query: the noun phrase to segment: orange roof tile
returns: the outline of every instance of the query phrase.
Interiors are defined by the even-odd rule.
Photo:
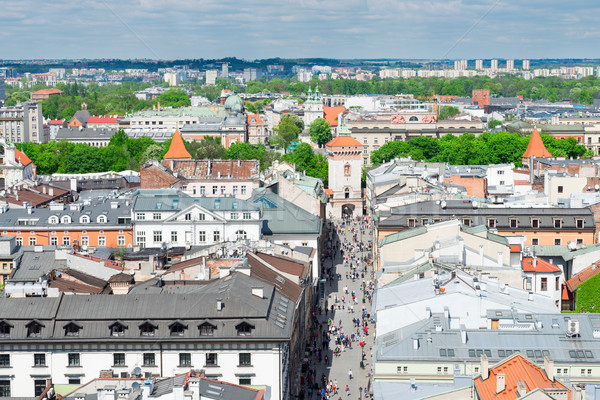
[[[33,95],[48,94],[61,94],[65,92],[55,88],[51,88],[49,89],[43,89],[32,93]]]
[[[340,147],[357,146],[362,148],[364,146],[358,141],[350,136],[337,136],[337,137],[333,139],[325,145],[327,146],[325,147]]]
[[[533,265],[533,261],[532,257],[524,257],[522,263],[523,271],[528,272],[559,272],[560,268],[555,265],[548,262],[540,258],[536,258],[536,264],[535,269]]]
[[[326,119],[329,124],[333,127],[337,126],[338,124],[337,118],[339,114],[345,111],[346,110],[344,106],[336,106],[334,107],[323,107],[324,119]]]
[[[60,125],[64,124],[65,120],[49,120],[48,123],[48,125]]]
[[[569,289],[568,291],[566,284],[565,286],[563,283],[562,288],[561,300],[570,300]]]
[[[177,129],[173,136],[169,149],[163,158],[164,159],[193,159],[189,153],[186,149],[182,138],[180,133]]]
[[[88,125],[91,124],[114,124],[118,123],[118,119],[116,117],[98,116],[91,116],[88,120]]]
[[[536,388],[545,389],[569,389],[558,380],[549,380],[545,373],[545,371],[518,353],[502,361],[490,369],[488,378],[483,380],[481,375],[474,378],[474,383],[479,395],[482,400],[492,399],[497,400],[512,400],[518,398],[517,391],[518,381],[522,381],[525,385],[528,393]],[[505,374],[505,389],[498,393],[496,393],[497,376],[500,372]]]
[[[19,161],[24,167],[32,162],[27,155],[23,152],[15,148],[15,160]]]
[[[333,197],[333,190],[328,188],[326,189],[325,190],[325,191],[328,195],[329,197]]]
[[[545,147],[539,132],[536,127],[532,134],[527,148],[523,156],[524,158],[537,157],[552,157],[552,156]]]
[[[260,118],[259,114],[249,114],[247,117],[247,123],[250,124],[252,123],[252,119],[254,119],[256,124],[264,124],[264,121]]]
[[[510,252],[513,253],[520,253],[521,249],[521,246],[517,244],[513,244],[515,245],[510,245]]]
[[[572,292],[574,292],[580,284],[591,278],[599,273],[600,273],[600,263],[594,263],[577,274],[567,281],[566,284],[567,288]]]

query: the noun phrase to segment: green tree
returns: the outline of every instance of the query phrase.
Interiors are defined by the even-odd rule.
[[[488,123],[488,127],[489,129],[493,129],[497,127],[502,125],[502,122],[494,119],[492,117]]]
[[[439,111],[438,116],[438,120],[444,120],[449,119],[454,117],[460,113],[459,109],[457,107],[449,106],[443,106]]]
[[[184,140],[185,145],[192,158],[197,159],[220,159],[224,158],[226,149],[220,144],[220,138],[214,138],[209,136],[205,136],[201,141],[194,141],[188,142]]]
[[[271,139],[271,144],[283,148],[286,152],[289,145],[294,141],[298,139],[298,137],[302,130],[303,124],[301,120],[296,116],[287,114],[281,117],[279,124],[275,128],[276,135]]]
[[[162,153],[163,147],[160,145],[155,143],[147,147],[144,151],[140,158],[140,165],[142,165],[146,162],[150,160],[160,160],[162,157]]]
[[[297,171],[304,171],[307,175],[321,179],[327,187],[328,175],[328,163],[325,157],[320,154],[315,154],[312,147],[306,143],[301,143],[296,148],[294,152],[287,154],[282,157],[282,160],[294,164]]]
[[[314,144],[315,143],[318,144],[320,148],[325,144],[329,142],[332,138],[331,125],[323,118],[316,118],[311,124],[309,130],[309,135]]]
[[[387,143],[382,146],[377,150],[371,152],[371,163],[375,166],[389,161],[397,157],[405,157],[409,155],[411,149],[409,143],[402,141],[393,141]]]
[[[177,108],[191,105],[191,101],[186,92],[181,89],[177,88],[172,88],[158,96],[157,101],[162,105],[160,106]]]

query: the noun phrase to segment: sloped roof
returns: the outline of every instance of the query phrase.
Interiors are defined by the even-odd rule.
[[[518,381],[522,381],[529,392],[537,388],[544,389],[567,389],[567,387],[557,380],[549,380],[544,371],[526,358],[517,353],[499,363],[490,369],[488,379],[484,380],[479,376],[474,379],[474,383],[481,399],[486,399],[511,400],[520,397],[516,394]],[[496,393],[497,376],[500,372],[505,374],[505,389],[499,393]]]
[[[338,125],[338,123],[337,118],[339,114],[344,112],[346,110],[344,106],[326,107],[327,106],[323,107],[324,119],[333,127]]]
[[[186,149],[182,138],[179,130],[176,130],[173,136],[169,149],[163,158],[166,159],[193,159],[189,153]]]
[[[23,152],[15,148],[15,159],[20,162],[24,167],[32,162],[27,155]]]
[[[49,125],[63,125],[65,122],[65,120],[50,120],[46,123]]]
[[[528,272],[537,272],[541,273],[546,272],[558,272],[561,270],[557,266],[548,262],[541,258],[537,258],[535,268],[533,265],[533,257],[524,257],[522,263],[523,271]]]
[[[599,273],[600,273],[600,267],[597,262],[595,263],[580,272],[567,281],[566,282],[566,286],[570,292],[574,292],[580,284],[581,284]]]
[[[247,118],[247,122],[249,125],[253,123],[260,124],[264,124],[264,122],[261,118],[259,114],[248,114]]]
[[[31,94],[33,95],[37,95],[50,94],[48,95],[57,94],[61,94],[65,92],[55,88],[51,88],[49,89],[45,89],[39,90]]]
[[[356,146],[363,147],[363,145],[358,141],[352,137],[350,136],[338,136],[336,137],[326,144],[326,147],[341,147]]]
[[[523,156],[524,158],[537,157],[553,157],[550,153],[545,147],[539,132],[536,127],[532,134],[527,148]]]
[[[118,119],[116,117],[98,116],[91,116],[88,120],[88,124],[114,124],[118,123]]]

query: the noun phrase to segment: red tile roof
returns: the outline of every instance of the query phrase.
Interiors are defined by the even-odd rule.
[[[564,284],[562,285],[561,296],[561,300],[570,300],[570,296],[569,291],[566,285]]]
[[[50,125],[63,125],[65,122],[65,120],[49,120],[47,124]]]
[[[518,381],[523,381],[528,393],[536,388],[545,389],[563,389],[568,390],[568,388],[558,380],[549,380],[543,369],[537,366],[526,358],[517,353],[489,369],[489,375],[487,379],[483,380],[481,376],[474,377],[474,381],[478,394],[482,400],[494,399],[495,400],[511,400],[519,398],[517,394],[517,389]],[[497,376],[499,373],[505,373],[505,389],[496,394]]]
[[[538,157],[552,157],[552,156],[545,147],[539,132],[536,127],[532,134],[527,148],[524,154],[523,153],[523,158]]]
[[[532,257],[524,257],[522,263],[523,271],[528,272],[559,272],[560,268],[555,265],[548,262],[540,258],[536,258],[536,265],[534,269],[533,265],[533,261]]]
[[[521,246],[519,245],[510,245],[510,252],[513,253],[520,253],[521,251]]]
[[[119,120],[115,117],[99,116],[91,116],[88,120],[87,124],[117,124]]]
[[[344,112],[346,110],[344,106],[336,106],[334,107],[323,107],[324,119],[326,119],[329,124],[333,127],[337,126],[338,124],[337,118],[339,114]]]
[[[169,149],[163,158],[165,159],[193,159],[189,153],[186,149],[182,138],[180,133],[177,129],[173,136]]]
[[[24,167],[32,162],[26,154],[18,149],[15,148],[15,160],[19,161]]]
[[[61,94],[65,92],[55,88],[51,88],[49,89],[43,89],[32,93],[32,95],[55,94]]]
[[[264,122],[261,118],[259,114],[249,114],[247,117],[247,122],[249,125],[253,123],[258,124],[264,124]],[[252,121],[254,118],[254,122]]]
[[[329,197],[333,197],[333,190],[328,188],[326,189],[325,190],[325,191],[328,195]]]
[[[350,136],[337,136],[337,137],[333,139],[325,145],[327,146],[325,147],[342,147],[357,146],[362,148],[364,146],[358,141]]]
[[[580,284],[586,281],[599,273],[600,273],[600,263],[596,262],[590,266],[580,272],[567,281],[566,285],[570,292],[574,292]]]

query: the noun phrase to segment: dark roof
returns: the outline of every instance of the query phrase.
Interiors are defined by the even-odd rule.
[[[297,303],[299,301],[304,289],[297,284],[284,277],[276,271],[264,265],[257,259],[249,255],[248,262],[251,267],[251,276],[269,284],[274,285],[279,292]]]
[[[78,110],[74,115],[69,122],[74,121],[72,120],[76,119],[82,124],[85,126],[91,116],[90,112],[86,110]]]
[[[297,276],[301,278],[306,278],[307,274],[310,269],[309,263],[304,263],[300,262],[288,257],[271,255],[266,253],[256,252],[254,256],[282,272],[290,274]]]

